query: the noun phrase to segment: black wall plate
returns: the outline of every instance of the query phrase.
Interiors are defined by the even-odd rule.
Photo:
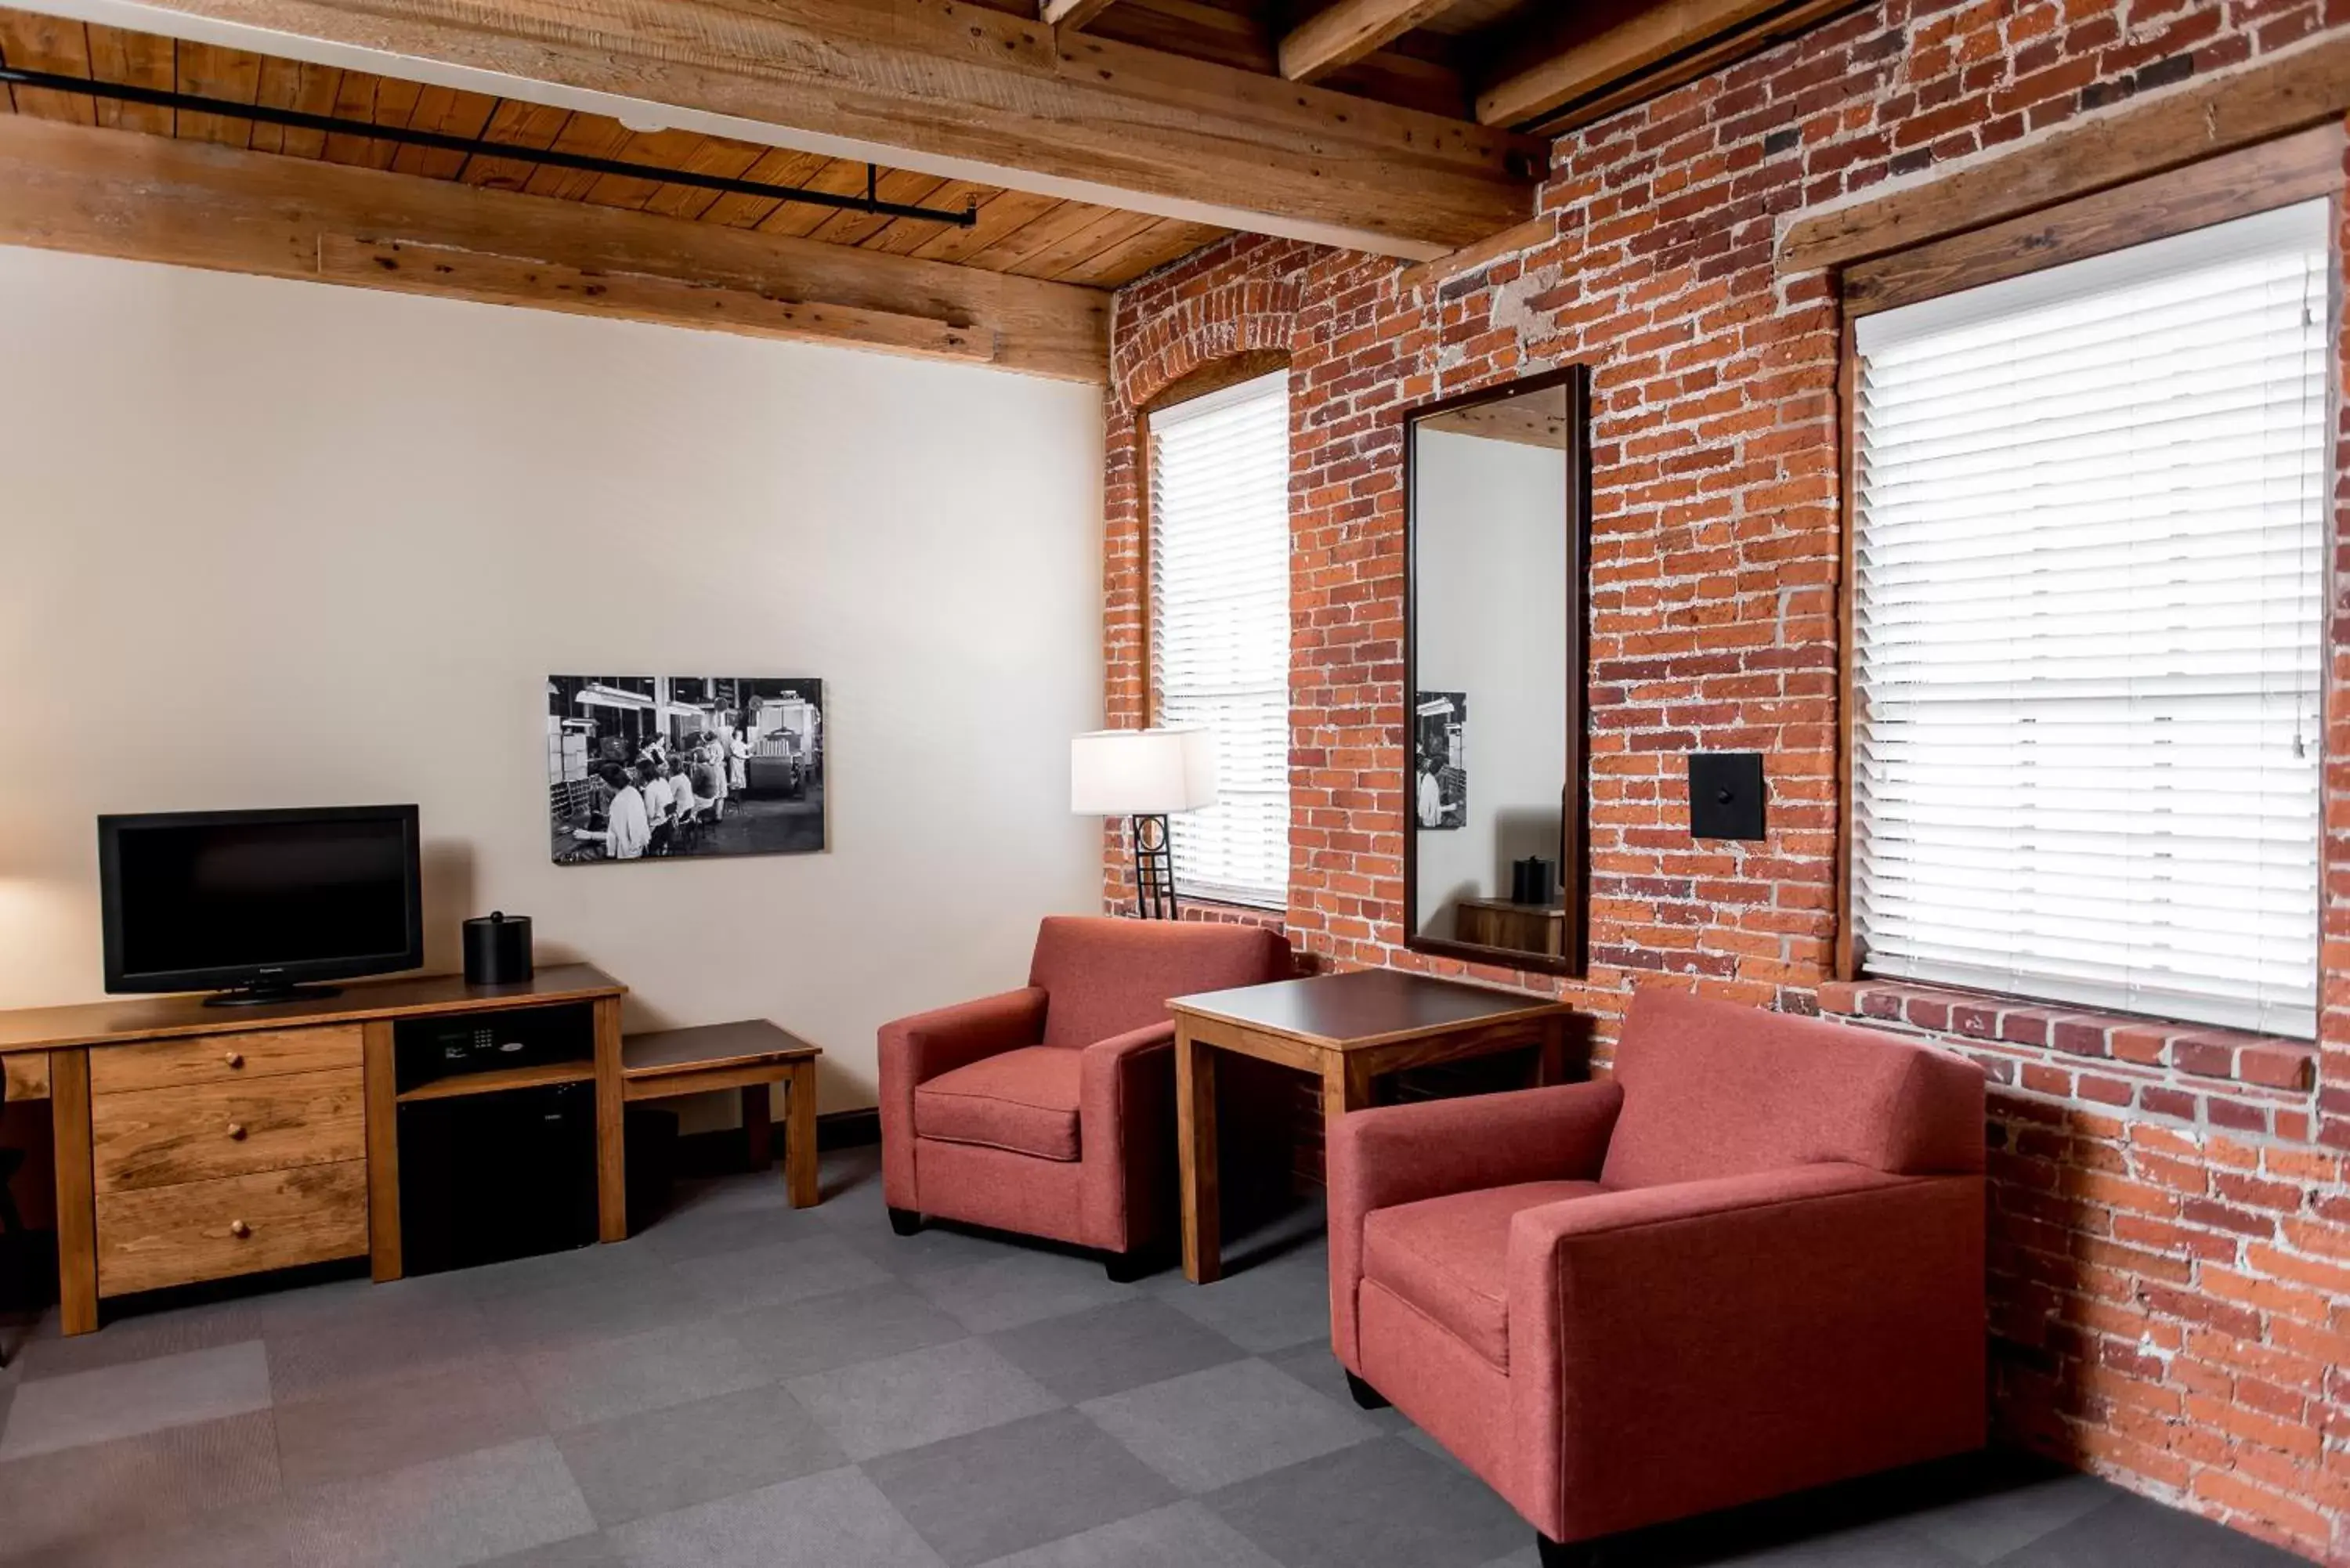
[[[1766,836],[1766,796],[1762,754],[1754,753],[1690,753],[1688,758],[1691,836],[1697,839],[1761,840]]]

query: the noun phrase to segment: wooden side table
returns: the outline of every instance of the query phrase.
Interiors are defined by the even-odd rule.
[[[621,1042],[621,1089],[623,1100],[630,1103],[740,1087],[744,1127],[756,1166],[771,1159],[769,1085],[784,1083],[786,1094],[785,1172],[792,1207],[810,1208],[819,1201],[816,1116],[816,1065],[823,1052],[766,1021],[749,1021],[629,1035]]]
[[[1169,1002],[1175,1020],[1183,1271],[1195,1284],[1222,1277],[1215,1053],[1226,1050],[1311,1073],[1321,1082],[1326,1125],[1368,1104],[1375,1077],[1410,1067],[1537,1045],[1541,1083],[1557,1083],[1565,1078],[1568,1005],[1555,1000],[1389,970],[1370,970],[1191,995]]]

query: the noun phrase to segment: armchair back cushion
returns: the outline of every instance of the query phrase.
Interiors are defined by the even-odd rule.
[[[1167,1002],[1174,996],[1226,989],[1290,977],[1290,946],[1281,933],[1251,926],[1207,922],[1171,923],[1103,917],[1049,917],[1041,923],[1028,982],[1048,993],[1043,1044],[1075,1049],[1168,1020]]]
[[[1898,1175],[1975,1174],[1983,1170],[1985,1090],[1982,1072],[1970,1063],[1877,1032],[1664,991],[1638,992],[1617,1051],[1615,1073],[1625,1097],[1600,1176],[1614,1189],[1710,1179],[1824,1162],[1845,1162]]]

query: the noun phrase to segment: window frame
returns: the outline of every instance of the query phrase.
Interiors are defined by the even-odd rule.
[[[1859,704],[1856,639],[1858,409],[1856,324],[1866,316],[2320,198],[2328,201],[2334,261],[2329,340],[2339,346],[2344,329],[2343,250],[2345,127],[2337,121],[2127,182],[2001,223],[1847,265],[1836,275],[1840,356],[1836,381],[1839,496],[1838,642],[1834,980],[1849,982],[1883,979],[1870,974],[1856,927],[1855,890],[1855,731]],[[2147,1019],[2229,1033],[2242,1031],[2078,1004],[2022,992],[1982,992],[2033,1007]],[[2335,488],[2342,479],[2343,414],[2342,353],[2327,357]],[[2331,649],[2334,544],[2341,528],[2337,503],[2324,545],[2328,624],[2323,649]],[[2321,688],[2328,703],[2335,687],[2329,651],[2321,654]],[[2321,889],[2325,874],[2326,838],[2322,823],[2315,844]],[[2328,727],[2321,729],[2320,779],[2333,760]],[[2324,976],[2322,948],[2310,956],[2322,987]],[[1956,992],[1969,988],[1885,979]]]
[[[1247,382],[1290,372],[1291,358],[1284,350],[1251,350],[1201,366],[1163,388],[1141,406],[1136,417],[1135,483],[1140,525],[1136,555],[1142,622],[1140,678],[1145,727],[1161,723],[1160,606],[1154,587],[1159,545],[1153,461],[1155,444],[1154,420],[1183,406]],[[1276,899],[1260,902],[1226,888],[1194,890],[1177,878],[1173,890],[1180,901],[1263,913],[1286,914],[1294,890],[1294,845],[1283,866],[1281,888]],[[1284,685],[1294,692],[1294,652],[1284,668]],[[1294,472],[1294,444],[1285,431],[1284,443]],[[1294,722],[1285,726],[1294,748]],[[1295,388],[1289,390],[1294,409]]]

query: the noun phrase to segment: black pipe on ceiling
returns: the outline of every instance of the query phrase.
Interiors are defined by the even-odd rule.
[[[0,66],[0,84],[50,90],[186,112],[209,114],[328,134],[366,138],[465,155],[510,159],[533,164],[704,189],[725,193],[967,227],[976,223],[975,206],[955,211],[886,202],[878,196],[878,169],[868,163],[863,195],[846,195],[575,153],[374,123],[167,90]]]

